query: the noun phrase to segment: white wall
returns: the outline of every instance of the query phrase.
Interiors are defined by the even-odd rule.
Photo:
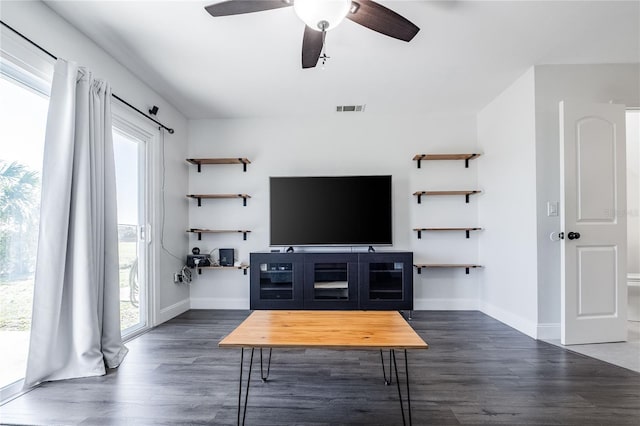
[[[535,338],[537,323],[537,291],[536,208],[535,203],[536,181],[534,70],[530,70],[504,91],[478,114],[478,142],[485,155],[479,159],[479,184],[487,192],[479,201],[479,223],[487,229],[482,233],[480,244],[480,260],[486,267],[481,284],[481,307],[484,312],[505,323]]]
[[[175,129],[175,135],[167,134],[165,138],[166,173],[169,177],[166,181],[166,212],[165,245],[173,252],[182,255],[187,249],[187,239],[184,232],[186,228],[187,208],[183,193],[187,185],[187,170],[184,164],[187,142],[187,122],[184,116],[143,82],[94,43],[47,7],[41,2],[21,1],[23,2],[2,1],[0,12],[2,20],[34,41],[58,57],[74,61],[91,69],[97,77],[105,79],[111,83],[113,92],[143,111],[156,104],[159,108],[158,120]],[[159,303],[157,315],[157,322],[165,321],[189,307],[189,291],[187,287],[173,285],[172,273],[180,268],[182,263],[163,252],[159,255],[155,286]],[[159,147],[154,147],[157,162],[153,166],[160,170],[159,164],[160,152]],[[158,185],[154,197],[156,201],[161,199]]]
[[[560,244],[549,240],[549,233],[560,231],[560,217],[546,217],[546,201],[559,201],[560,194],[559,159],[559,118],[558,105],[561,100],[569,100],[588,103],[617,103],[635,107],[640,106],[640,64],[612,64],[610,65],[548,65],[535,67],[536,131],[538,244],[538,277],[539,281],[538,306],[538,317],[541,328],[555,328],[559,337],[561,279],[560,278]],[[546,334],[543,338],[554,338],[557,334]]]
[[[197,120],[189,122],[189,157],[248,157],[252,162],[244,174],[240,165],[205,166],[200,174],[193,165],[189,172],[189,193],[249,193],[248,207],[242,207],[242,200],[204,200],[201,208],[192,200],[189,206],[189,227],[220,229],[249,229],[253,231],[244,242],[239,234],[205,235],[200,242],[195,235],[190,237],[190,247],[199,246],[203,252],[222,247],[235,248],[241,261],[248,262],[250,252],[266,250],[269,245],[268,209],[269,205],[268,177],[273,176],[288,176],[389,174],[393,176],[393,250],[412,250],[416,262],[437,262],[460,263],[477,261],[478,235],[466,240],[463,233],[447,233],[440,235],[424,235],[420,241],[412,230],[416,227],[477,225],[477,197],[472,197],[471,204],[465,204],[463,197],[430,198],[419,205],[411,194],[417,190],[440,189],[474,189],[477,183],[476,162],[472,161],[469,170],[460,161],[423,164],[419,171],[412,157],[419,153],[476,152],[476,129],[474,115],[416,116],[375,116],[365,113],[332,114],[314,119],[253,119]],[[414,274],[415,309],[476,309],[478,278],[483,272],[472,271],[470,275],[465,275],[464,270],[446,270],[434,272],[425,271],[420,275]],[[191,301],[194,308],[249,308],[249,278],[238,271],[205,271],[191,284]]]
[[[560,243],[549,240],[549,233],[560,231],[560,217],[547,217],[547,202],[560,202],[559,125],[558,104],[562,100],[581,102],[619,103],[634,107],[640,106],[640,64],[610,64],[606,65],[553,65],[537,66],[530,70],[478,114],[478,139],[480,147],[488,153],[479,162],[479,181],[482,186],[497,189],[499,194],[488,194],[479,203],[479,221],[488,228],[480,243],[480,259],[488,266],[483,277],[481,303],[483,311],[528,334],[542,339],[559,338],[560,306]],[[500,233],[489,232],[493,220]],[[508,247],[510,251],[500,257],[501,247]],[[491,157],[494,150],[502,153],[502,158]],[[532,288],[537,288],[537,295],[532,293]]]
[[[628,218],[627,222],[628,230],[628,256],[627,271],[631,274],[640,274],[640,110],[628,111],[626,115],[627,123],[627,204]]]

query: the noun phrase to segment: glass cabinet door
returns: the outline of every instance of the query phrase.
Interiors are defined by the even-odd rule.
[[[356,309],[358,304],[358,275],[357,258],[351,255],[319,254],[308,257],[305,266],[304,307],[335,309]]]
[[[412,253],[401,252],[399,253],[378,253],[368,254],[365,260],[361,260],[360,265],[361,286],[360,293],[360,308],[365,309],[413,310],[413,258]]]
[[[281,254],[251,253],[250,258],[251,269],[250,309],[302,309],[303,293],[304,263],[300,254]]]
[[[349,263],[314,263],[313,300],[348,300],[349,296],[348,292],[349,288],[348,272],[349,268]]]
[[[377,262],[369,264],[369,274],[368,278],[369,282],[368,297],[371,300],[403,300],[404,294],[404,262]]]
[[[265,300],[293,300],[293,294],[294,274],[293,276],[294,267],[294,263],[259,263],[260,276],[259,285],[260,299]]]

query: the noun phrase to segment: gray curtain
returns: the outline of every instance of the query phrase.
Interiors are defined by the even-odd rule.
[[[119,365],[128,351],[122,342],[120,326],[117,215],[111,116],[111,90],[108,83],[94,78],[90,71],[71,62],[58,60],[55,66],[45,140],[39,238],[36,268],[31,336],[25,381],[25,389],[45,381],[102,375]]]

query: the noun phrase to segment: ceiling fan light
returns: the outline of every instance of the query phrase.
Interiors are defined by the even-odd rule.
[[[294,0],[294,9],[297,15],[308,27],[317,31],[330,30],[334,28],[342,21],[349,11],[351,4],[351,0]]]

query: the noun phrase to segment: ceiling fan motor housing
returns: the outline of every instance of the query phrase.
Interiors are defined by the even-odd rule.
[[[308,27],[318,31],[327,31],[336,27],[345,17],[349,11],[351,6],[351,0],[295,0],[294,5],[294,9],[297,15]]]

